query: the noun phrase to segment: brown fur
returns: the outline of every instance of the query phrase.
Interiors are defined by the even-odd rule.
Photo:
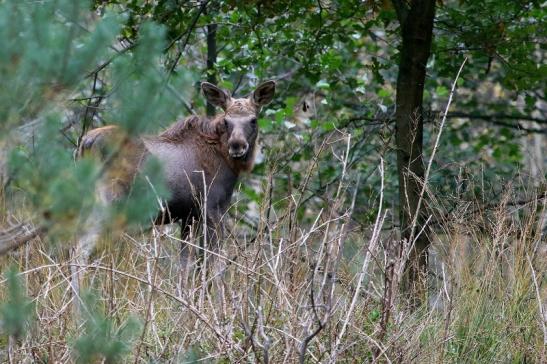
[[[154,223],[159,224],[181,220],[181,238],[186,239],[192,223],[206,217],[207,236],[206,247],[218,252],[222,243],[222,228],[221,219],[228,209],[233,191],[240,172],[252,170],[258,132],[257,119],[260,107],[272,101],[276,85],[271,81],[262,84],[248,98],[234,99],[226,92],[211,84],[202,83],[202,90],[210,103],[223,109],[222,113],[211,119],[193,116],[177,122],[157,136],[129,137],[121,127],[107,126],[89,131],[82,139],[76,152],[76,156],[97,158],[104,162],[104,172],[98,186],[98,193],[103,204],[107,204],[124,196],[129,192],[136,176],[147,158],[155,158],[162,164],[166,185],[171,193],[167,205],[168,215],[160,214]],[[92,210],[74,254],[79,264],[85,264],[101,233],[105,216],[99,203]],[[181,244],[181,265],[186,268],[190,256],[189,245]],[[72,269],[72,278],[75,291],[79,290],[79,271]]]
[[[106,162],[106,171],[100,184],[100,192],[105,202],[118,199],[128,192],[144,160],[153,155],[171,169],[166,172],[168,186],[175,196],[171,202],[179,211],[175,216],[182,219],[195,215],[196,205],[195,200],[187,196],[189,189],[199,191],[203,189],[195,175],[196,170],[203,170],[208,189],[217,184],[211,193],[218,202],[209,207],[212,211],[211,215],[220,218],[227,208],[236,179],[241,173],[250,171],[253,167],[256,149],[257,131],[256,119],[262,105],[270,101],[276,88],[272,81],[260,85],[250,98],[233,99],[226,92],[206,83],[202,84],[203,91],[210,102],[223,108],[223,112],[211,119],[197,116],[191,116],[175,123],[158,135],[132,138],[117,126],[107,126],[89,131],[81,140],[77,153],[79,157],[90,155]],[[225,185],[219,189],[218,183]],[[189,188],[188,183],[195,186]]]
[[[205,156],[203,163],[207,164],[210,159],[208,152],[212,152],[221,157],[230,167],[233,172],[238,175],[243,172],[250,172],[253,168],[256,152],[256,148],[252,146],[251,154],[244,160],[234,160],[228,156],[228,146],[226,145],[228,138],[226,131],[222,126],[223,119],[226,114],[225,112],[211,119],[195,116],[191,116],[183,120],[176,122],[156,137],[168,143],[183,143],[185,138],[193,138],[202,142],[197,144],[203,148],[201,155]]]

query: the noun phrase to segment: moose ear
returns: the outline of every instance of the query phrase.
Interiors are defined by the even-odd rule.
[[[216,106],[218,106],[225,110],[227,108],[230,97],[227,92],[210,83],[206,82],[201,82],[201,88],[208,102]]]
[[[275,92],[275,81],[266,81],[257,87],[257,88],[253,93],[252,98],[255,103],[259,106],[263,106],[269,104],[272,100],[274,96]]]

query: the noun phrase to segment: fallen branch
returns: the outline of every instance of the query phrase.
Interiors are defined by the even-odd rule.
[[[19,231],[13,234],[7,233],[4,231],[0,232],[0,256],[4,255],[12,250],[16,249],[21,246],[33,239],[45,233],[47,229],[44,227],[40,227],[34,228],[29,231],[23,231],[24,224]],[[12,231],[15,229],[11,228],[6,231]]]

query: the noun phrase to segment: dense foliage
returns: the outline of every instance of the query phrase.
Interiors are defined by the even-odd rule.
[[[276,79],[278,94],[259,119],[261,151],[253,171],[240,185],[232,214],[231,238],[258,252],[266,241],[280,249],[287,240],[301,249],[288,258],[291,262],[290,279],[311,283],[311,302],[300,302],[314,307],[313,279],[331,269],[337,281],[346,279],[337,271],[341,265],[350,278],[343,300],[348,306],[363,282],[376,283],[387,293],[389,264],[387,258],[364,280],[359,271],[381,235],[383,252],[389,257],[400,233],[395,106],[402,43],[399,7],[406,1],[314,0],[247,1],[219,0],[183,1],[61,0],[30,1],[0,0],[0,207],[0,227],[27,222],[44,229],[44,251],[55,260],[71,248],[93,208],[96,182],[104,172],[104,166],[88,159],[74,161],[73,152],[87,130],[109,124],[120,125],[129,136],[158,132],[173,122],[192,113],[205,115],[205,101],[199,95],[199,82],[208,79],[238,95],[248,95],[261,80]],[[539,0],[436,1],[432,49],[427,63],[423,99],[423,159],[428,163],[438,133],[442,133],[425,190],[426,232],[432,241],[447,243],[443,234],[456,234],[470,220],[478,249],[491,259],[503,252],[502,241],[515,248],[510,259],[521,258],[524,265],[513,268],[515,291],[499,311],[519,324],[537,319],[531,305],[523,307],[520,299],[537,299],[540,307],[546,276],[535,273],[542,264],[540,240],[545,238],[546,153],[547,123],[545,46],[547,7]],[[153,309],[159,238],[155,234],[145,259],[150,290],[140,312],[101,308],[101,290],[87,301],[82,333],[72,327],[68,356],[83,362],[122,360],[136,344],[140,354],[147,355],[147,329],[163,340],[165,334],[148,328],[151,317],[170,315]],[[481,307],[459,306],[459,316],[449,317],[451,337],[437,320],[420,335],[420,341],[444,329],[443,355],[454,361],[496,360],[496,338],[475,333],[485,323],[497,335],[504,335],[493,314],[479,309],[498,304],[472,274],[458,293],[475,292]],[[9,271],[1,283],[0,328],[0,346],[11,347],[0,358],[13,357],[16,344],[40,336],[32,325],[32,310],[41,311],[27,300],[39,291],[19,282],[15,271]],[[132,193],[113,207],[108,231],[147,226],[165,193],[159,165],[151,162],[136,182]],[[389,311],[399,303],[384,293],[363,303],[358,329],[382,344],[397,340]],[[255,322],[231,332],[230,342],[251,342],[255,360],[268,361],[267,335],[253,340],[256,325],[263,325],[262,308],[247,307]],[[504,360],[540,362],[546,355],[521,343],[539,343],[540,317],[534,327],[515,334],[516,349]],[[401,358],[402,347],[379,349],[367,341],[365,349],[348,349],[338,357],[372,360],[384,355]],[[344,241],[339,260],[319,269],[321,261],[305,248],[307,242],[323,256],[322,241]],[[201,359],[218,348],[210,341],[185,343],[179,358]],[[318,344],[312,356],[315,363],[335,359],[343,334],[329,332],[320,340],[337,343],[330,352]],[[321,331],[334,313],[302,312],[295,308],[293,314],[311,319],[303,332],[312,333],[317,321]],[[15,263],[29,274],[28,252],[0,259],[1,270]],[[458,68],[466,60],[449,109],[445,109]],[[168,359],[168,342],[163,351],[134,361]],[[171,295],[176,302],[192,308],[193,298]],[[260,300],[262,286],[259,280],[248,301]],[[225,360],[237,358],[236,351],[223,346]],[[489,271],[488,282],[499,286],[501,278]],[[434,277],[429,289],[432,293],[443,278]],[[443,130],[438,127],[443,116],[448,120]],[[496,246],[490,251],[482,237]],[[534,247],[529,256],[521,248]],[[349,319],[338,321],[346,329]],[[142,326],[132,318],[141,315]],[[0,243],[10,234],[0,233]],[[111,246],[122,241],[112,237]]]

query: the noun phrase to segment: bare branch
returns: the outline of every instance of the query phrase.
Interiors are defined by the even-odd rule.
[[[417,218],[423,202],[426,189],[431,171],[432,165],[436,152],[438,148],[443,129],[445,124],[449,108],[452,102],[453,96],[455,93],[457,82],[459,78],[464,66],[467,61],[467,56],[463,61],[459,69],[453,82],[451,90],[442,120],[436,138],[434,146],[424,176],[422,189],[420,193],[418,202],[411,226],[411,230],[409,242],[413,243],[413,239],[417,238],[415,234],[418,226]]]
[[[169,71],[169,75],[173,72],[185,48],[189,41],[191,35],[201,15],[204,11],[206,7],[210,0],[205,0],[207,1],[203,1],[200,7],[194,17],[191,23],[187,29],[185,33],[181,34],[180,36],[176,38],[166,47],[165,52],[169,49],[179,40],[185,35],[187,35],[183,43],[179,49],[171,67]]]
[[[489,115],[473,113],[457,112],[448,112],[448,118],[453,118],[457,117],[473,119],[492,120],[500,119],[504,119],[524,121],[532,121],[541,124],[547,124],[547,120],[533,117],[526,115],[501,114],[495,114]]]
[[[314,337],[318,335],[320,331],[324,328],[325,323],[328,319],[329,312],[326,313],[327,317],[322,321],[319,317],[317,312],[316,307],[313,290],[313,276],[312,278],[312,282],[310,286],[310,298],[312,307],[316,320],[318,324],[317,328],[311,333],[302,341],[299,358],[299,363],[301,364],[305,363],[305,355],[307,351],[307,347],[309,343]]]
[[[547,125],[547,120],[524,115],[498,114],[488,115],[472,113],[458,112],[448,113],[447,118],[462,118],[482,120],[483,121],[502,126],[520,130],[529,133],[547,134],[547,128],[532,128],[520,122],[522,121],[531,122],[544,125]],[[516,124],[501,120],[517,120]]]
[[[17,248],[37,237],[44,233],[47,230],[43,227],[38,227],[32,229],[28,231],[16,233],[14,235],[10,234],[5,234],[5,232],[0,232],[1,237],[0,238],[0,256],[7,254],[8,252]]]

